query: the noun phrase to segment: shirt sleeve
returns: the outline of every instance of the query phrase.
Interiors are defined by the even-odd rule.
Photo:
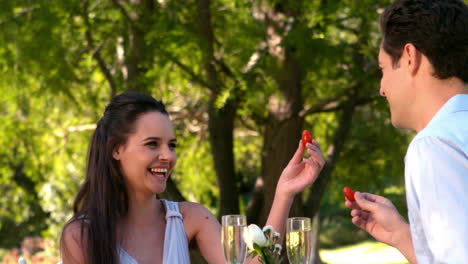
[[[427,241],[427,245],[433,256],[435,263],[468,263],[468,158],[463,149],[446,139],[437,137],[424,137],[413,143],[405,164],[410,167],[406,176],[410,178],[412,194],[416,201],[418,211],[410,213],[419,215],[421,225],[415,228],[421,229]]]

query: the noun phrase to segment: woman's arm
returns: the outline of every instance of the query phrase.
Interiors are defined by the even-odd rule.
[[[189,241],[194,239],[201,254],[208,263],[225,263],[221,242],[221,226],[217,220],[209,210],[200,204],[188,202],[180,203],[180,209],[184,216],[184,224]]]
[[[300,143],[296,152],[287,166],[283,171],[278,182],[272,207],[266,224],[273,226],[275,230],[283,234],[278,242],[281,243],[285,227],[286,220],[295,195],[303,190],[315,181],[319,174],[325,163],[322,157],[321,151],[318,142],[314,141],[306,147]],[[214,216],[203,206],[195,203],[183,203],[181,209],[184,214],[184,218],[185,226],[190,230],[186,230],[190,238],[192,232],[203,257],[209,263],[225,263],[221,242],[221,226]],[[303,160],[303,154],[306,148],[311,157]],[[257,262],[257,260],[248,260],[247,263]]]
[[[308,186],[312,184],[317,178],[325,163],[321,151],[319,143],[317,141],[313,140],[312,144],[308,143],[305,147],[299,141],[299,145],[294,155],[282,173],[278,182],[272,207],[266,224],[273,226],[274,229],[281,234],[281,235],[277,243],[281,244],[284,235],[286,222],[295,195],[303,191]],[[311,155],[307,159],[303,158],[304,151],[307,151]]]

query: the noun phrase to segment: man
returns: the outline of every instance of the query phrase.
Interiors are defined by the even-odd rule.
[[[380,94],[388,99],[392,123],[396,128],[409,129],[418,132],[408,148],[405,160],[405,179],[409,224],[403,218],[388,199],[372,194],[355,192],[356,202],[346,201],[346,206],[351,208],[352,222],[372,235],[378,240],[397,248],[411,263],[468,263],[468,7],[460,0],[397,0],[386,9],[381,18],[381,28],[383,35],[379,56],[379,64],[383,73],[381,81]]]

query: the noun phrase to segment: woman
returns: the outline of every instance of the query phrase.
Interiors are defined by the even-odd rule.
[[[184,202],[178,203],[157,199],[156,194],[162,193],[166,187],[166,181],[176,163],[175,151],[177,144],[171,122],[163,104],[150,96],[138,93],[124,93],[114,98],[106,108],[104,115],[98,123],[90,144],[86,178],[74,202],[74,215],[64,228],[61,240],[61,251],[64,263],[90,263],[94,264],[109,263],[135,264],[156,263],[189,263],[188,252],[188,244],[195,243],[203,256],[209,263],[224,263],[220,240],[221,228],[214,216],[204,207],[198,203]],[[313,144],[307,144],[307,150],[311,157],[303,159],[304,146],[300,143],[294,156],[283,172],[278,183],[274,200],[267,223],[280,232],[284,229],[285,221],[294,197],[299,192],[315,181],[324,163],[318,143],[314,141]]]

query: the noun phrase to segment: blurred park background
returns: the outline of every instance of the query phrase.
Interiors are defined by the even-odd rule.
[[[378,95],[380,73],[376,62],[380,38],[378,18],[389,1],[375,0],[193,0],[74,0],[60,1],[2,0],[0,6],[0,218],[0,263],[14,263],[20,254],[36,263],[55,263],[60,258],[57,251],[61,228],[71,215],[71,205],[84,176],[88,141],[97,121],[111,97],[125,91],[147,92],[167,104],[178,140],[178,165],[163,197],[175,200],[187,200],[202,203],[217,216],[238,213],[247,215],[248,222],[263,225],[271,205],[277,179],[296,148],[303,129],[310,130],[314,139],[320,142],[328,163],[316,183],[295,200],[290,216],[308,216],[314,220],[314,250],[321,253],[316,262],[339,263],[406,263],[399,253],[375,241],[350,223],[349,209],[344,207],[343,186],[384,195],[391,199],[402,214],[406,215],[403,170],[403,157],[412,134],[392,128],[386,101]]]

